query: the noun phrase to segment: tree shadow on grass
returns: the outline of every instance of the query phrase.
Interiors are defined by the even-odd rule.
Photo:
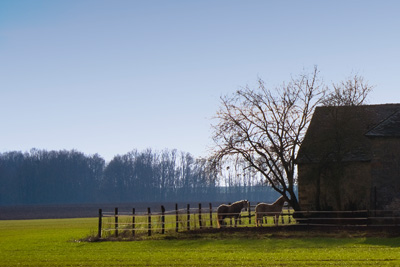
[[[363,244],[377,246],[383,246],[395,248],[399,248],[400,246],[400,237],[372,237],[370,238],[366,238]]]

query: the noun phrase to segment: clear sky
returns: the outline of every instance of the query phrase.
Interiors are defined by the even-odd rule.
[[[191,153],[196,157],[207,156],[207,150],[212,145],[210,125],[219,105],[220,96],[231,93],[247,84],[254,85],[259,76],[269,85],[276,86],[296,75],[317,65],[326,83],[343,80],[352,73],[358,73],[375,86],[368,103],[400,103],[400,1],[337,0],[333,1],[203,0],[194,1],[184,0],[125,0],[106,1],[98,0],[0,0],[0,152],[15,150],[28,151],[33,147],[47,150],[74,149],[89,154],[98,153],[107,160],[118,154],[123,154],[134,149],[176,149]]]

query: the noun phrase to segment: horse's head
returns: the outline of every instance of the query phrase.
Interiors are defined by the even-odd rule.
[[[282,208],[287,201],[287,197],[282,195],[283,196],[281,196],[275,201],[276,205],[282,206]]]
[[[243,207],[245,210],[246,212],[248,209],[248,200],[242,200]]]

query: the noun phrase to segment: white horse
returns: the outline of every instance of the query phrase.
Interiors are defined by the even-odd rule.
[[[256,226],[260,226],[262,225],[262,221],[264,216],[273,216],[274,220],[274,224],[278,225],[278,219],[281,213],[282,213],[282,209],[285,202],[285,200],[284,196],[280,196],[275,202],[271,204],[265,203],[260,203],[256,206],[255,210],[256,218]]]

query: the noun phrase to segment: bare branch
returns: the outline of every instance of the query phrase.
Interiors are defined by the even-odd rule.
[[[348,78],[348,79],[337,84],[333,83],[332,85],[333,89],[331,93],[323,100],[323,104],[327,106],[355,106],[365,104],[368,94],[373,90],[374,86],[370,86],[364,79],[363,77],[356,74],[352,77]]]
[[[221,106],[216,116],[218,123],[213,126],[214,132],[213,138],[215,145],[213,158],[216,163],[221,162],[226,158],[236,157],[242,160],[247,164],[246,168],[259,172],[273,188],[287,198],[293,208],[299,209],[298,201],[294,192],[294,186],[297,177],[295,173],[295,159],[300,146],[305,136],[306,131],[316,107],[321,104],[340,105],[358,105],[364,103],[368,94],[373,89],[361,77],[356,75],[347,81],[337,84],[333,84],[333,89],[328,89],[318,77],[319,72],[316,66],[311,74],[304,74],[279,87],[271,89],[266,86],[264,80],[258,79],[258,88],[252,89],[248,87],[238,90],[235,94],[221,98]]]

